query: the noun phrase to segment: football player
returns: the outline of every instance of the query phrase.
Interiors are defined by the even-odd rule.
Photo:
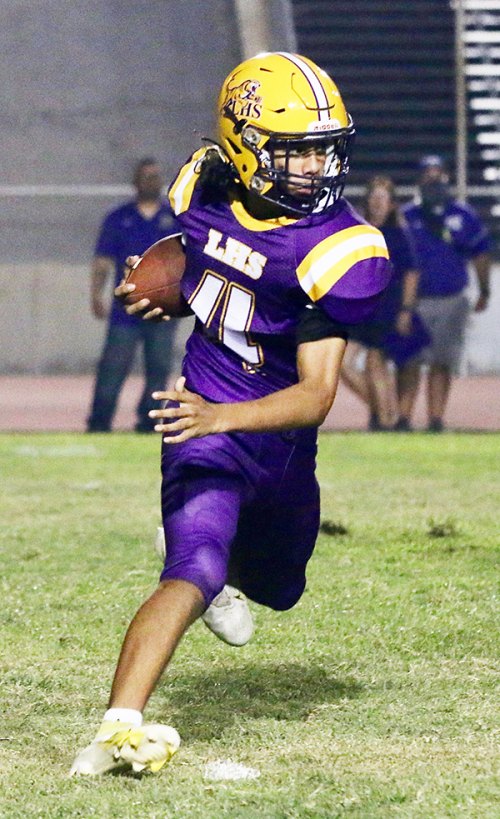
[[[162,510],[167,549],[159,586],[134,616],[126,635],[113,682],[108,711],[94,741],[76,757],[71,773],[93,775],[126,764],[157,771],[174,754],[180,741],[176,729],[142,723],[142,711],[187,627],[207,611],[227,583],[256,602],[276,610],[288,610],[300,600],[306,584],[306,566],[315,546],[319,523],[319,488],[315,475],[316,433],[334,401],[349,325],[366,319],[376,306],[390,278],[388,252],[380,231],[366,224],[342,197],[355,128],[334,82],[309,59],[290,53],[265,53],[242,63],[225,79],[219,99],[218,142],[199,149],[180,172],[170,188],[170,202],[183,230],[187,265],[181,288],[197,320],[187,344],[182,374],[174,389],[154,394],[156,399],[167,404],[151,413],[163,438],[162,469]],[[144,300],[126,309],[151,319],[162,315]],[[117,295],[125,296],[133,285],[121,285]]]

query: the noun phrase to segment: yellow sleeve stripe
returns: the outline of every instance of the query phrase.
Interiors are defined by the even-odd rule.
[[[187,210],[189,206],[195,185],[199,175],[197,166],[199,161],[206,152],[206,148],[202,148],[194,153],[190,161],[182,168],[170,189],[169,196],[170,203],[175,215],[179,215]]]
[[[302,287],[312,301],[316,301],[323,297],[340,278],[355,264],[361,261],[377,257],[390,258],[384,238],[380,231],[370,226],[364,225],[360,225],[344,229],[322,241],[311,250],[297,268],[298,279]]]

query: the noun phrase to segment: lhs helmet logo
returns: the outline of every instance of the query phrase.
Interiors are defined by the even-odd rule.
[[[228,107],[237,118],[248,118],[259,119],[262,113],[262,97],[256,93],[260,87],[260,83],[255,80],[246,80],[245,82],[233,88],[229,88],[225,99],[222,106],[222,114]]]

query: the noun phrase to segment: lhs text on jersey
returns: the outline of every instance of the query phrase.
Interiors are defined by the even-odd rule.
[[[267,257],[238,240],[231,237],[225,237],[225,243],[223,234],[212,228],[209,231],[208,240],[204,248],[204,253],[236,269],[255,280],[260,278],[267,260]]]

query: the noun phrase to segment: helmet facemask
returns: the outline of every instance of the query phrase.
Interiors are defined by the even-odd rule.
[[[328,133],[315,132],[304,134],[267,134],[252,126],[243,127],[241,136],[242,142],[253,154],[257,163],[257,168],[250,181],[249,189],[263,198],[296,215],[305,216],[331,209],[341,197],[349,167],[349,157],[354,135],[354,129],[350,121],[349,127]],[[314,150],[319,157],[324,157],[324,165],[318,174],[302,175],[293,170],[293,158]]]

